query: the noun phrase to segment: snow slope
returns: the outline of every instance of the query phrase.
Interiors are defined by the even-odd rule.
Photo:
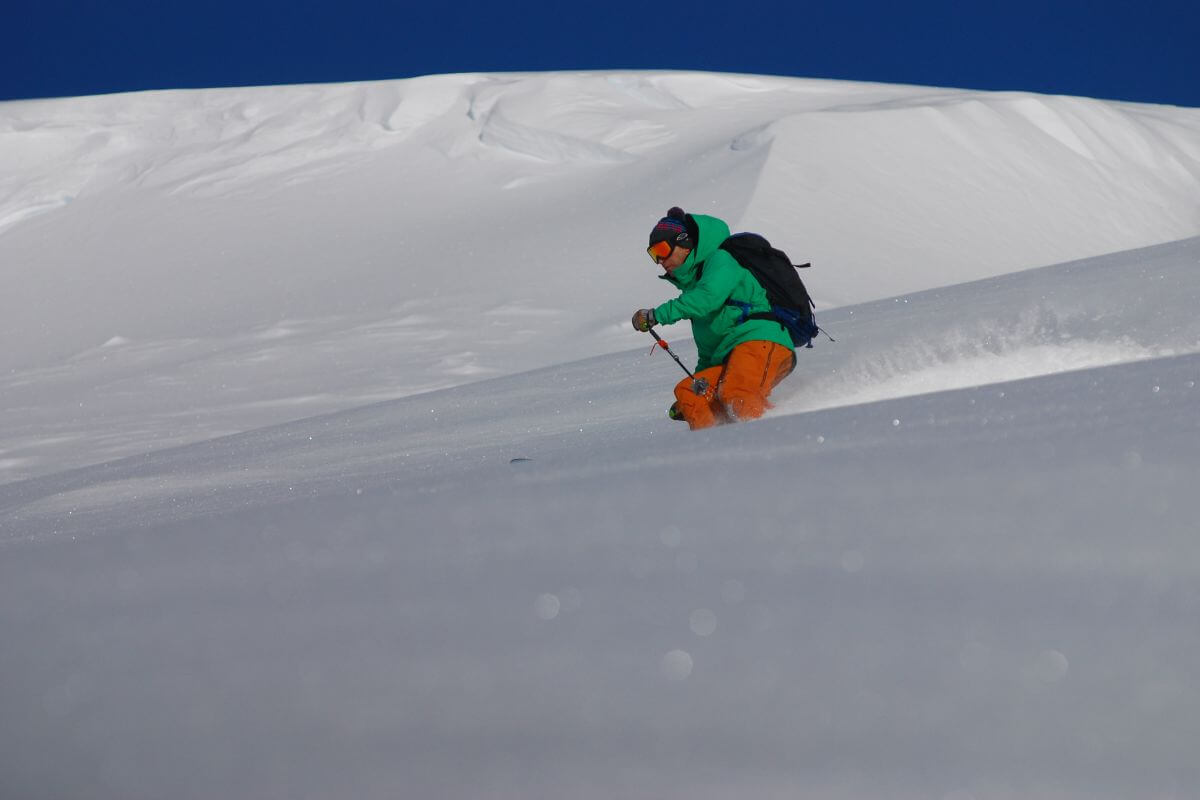
[[[955,356],[894,372],[892,398],[793,414],[809,387],[834,403],[849,363],[889,363],[890,337],[867,338],[872,328],[926,314],[957,330],[964,307],[1000,294],[1092,284],[1093,273],[1169,281],[1187,306],[1196,300],[1200,239],[962,286],[829,316],[853,352],[830,344],[803,355],[800,379],[764,421],[692,434],[660,415],[675,365],[641,350],[579,361],[0,487],[0,524],[9,535],[34,537],[0,551],[4,785],[13,796],[354,797],[841,797],[1188,797],[1200,782],[1190,745],[1200,735],[1194,616],[1200,608],[1196,481],[1200,436],[1200,365],[1194,319],[1164,319],[1190,352],[1154,357],[1125,335],[1153,322],[1157,309],[1124,318],[1128,327],[1048,326],[1022,349],[977,358],[952,335],[936,341]],[[994,356],[997,380],[1045,370],[1041,349],[1082,370],[911,396],[896,375],[930,389],[957,359],[977,375]]]
[[[150,93],[0,104],[0,342],[0,389],[6,420],[0,473],[12,480],[333,410],[619,350],[630,340],[623,322],[634,308],[666,299],[641,250],[647,227],[672,204],[717,213],[736,227],[760,230],[799,259],[815,261],[814,296],[824,309],[1200,234],[1200,111],[1069,98],[746,76],[676,73],[554,73],[525,75],[457,75],[368,84]]]
[[[1200,367],[1197,111],[1083,100],[734,76],[671,74],[448,76],[383,84],[141,95],[0,105],[13,145],[1,235],[4,350],[0,530],[0,797],[823,798],[1104,798],[1197,796],[1198,690]],[[629,312],[664,295],[641,251],[644,229],[673,202],[759,229],[817,267],[805,275],[835,338],[804,351],[766,419],[694,434],[663,416],[679,368],[627,327]],[[674,347],[691,359],[685,328],[666,328]]]
[[[280,502],[291,498],[390,486],[417,476],[470,486],[475,479],[460,473],[540,454],[543,446],[587,459],[599,442],[638,449],[653,436],[689,439],[685,426],[671,423],[664,414],[680,371],[666,355],[649,355],[644,348],[309,418],[183,447],[0,485],[0,507],[9,511],[4,530],[13,538],[50,539],[136,523],[129,506],[156,523],[180,521],[232,507]],[[802,415],[795,424],[808,433],[807,411],[1138,361],[1200,353],[1200,318],[1193,312],[1200,300],[1199,238],[1003,276],[831,311],[820,320],[839,339],[799,351],[797,373],[778,389],[773,416]],[[674,345],[686,364],[696,359],[689,340]]]

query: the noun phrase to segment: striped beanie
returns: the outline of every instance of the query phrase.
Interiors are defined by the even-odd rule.
[[[648,245],[653,245],[661,241],[669,241],[672,245],[691,250],[695,248],[695,243],[689,230],[687,215],[680,207],[672,207],[663,218],[659,220],[650,233]]]

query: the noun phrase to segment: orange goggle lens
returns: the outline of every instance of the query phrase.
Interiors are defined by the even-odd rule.
[[[647,252],[655,263],[659,264],[670,255],[673,249],[673,245],[667,241],[660,241],[647,248]]]

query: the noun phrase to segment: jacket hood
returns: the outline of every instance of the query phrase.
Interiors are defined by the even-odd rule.
[[[690,284],[694,281],[697,268],[719,249],[720,244],[730,235],[730,229],[724,221],[716,217],[696,214],[691,216],[698,229],[697,245],[682,265],[676,269],[671,276],[661,276],[680,284]]]

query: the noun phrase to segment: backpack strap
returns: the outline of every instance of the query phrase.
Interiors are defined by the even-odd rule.
[[[736,308],[741,309],[741,315],[735,324],[739,325],[744,323],[749,319],[762,317],[759,315],[753,315],[750,313],[751,303],[728,299],[723,305]]]
[[[735,324],[739,325],[751,320],[764,320],[773,321],[782,324],[777,316],[771,311],[750,313],[751,303],[728,299],[724,305],[737,308],[741,310],[741,315]]]
[[[788,326],[773,312],[765,312],[749,313],[750,303],[732,300],[726,300],[725,305],[741,309],[742,313],[735,324],[742,324],[749,320],[764,320],[776,322],[787,332]],[[813,325],[817,332],[823,334],[832,342],[837,342],[827,331],[816,324],[814,318]],[[812,349],[811,341],[805,346]]]

